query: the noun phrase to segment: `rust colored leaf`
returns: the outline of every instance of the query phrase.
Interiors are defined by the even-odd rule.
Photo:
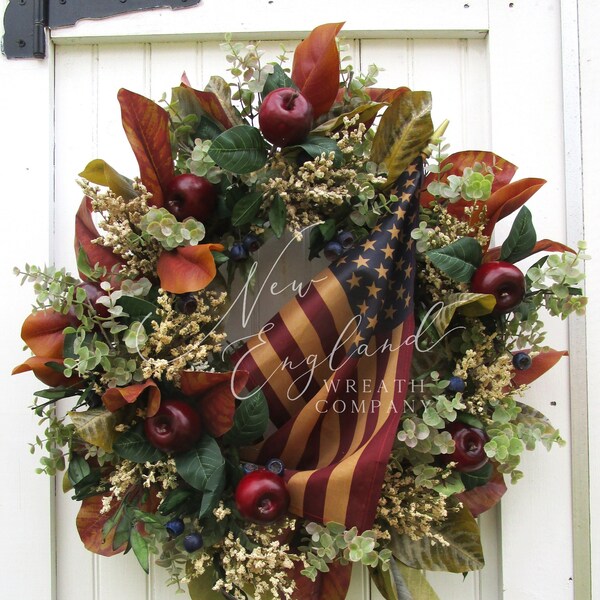
[[[194,396],[199,395],[205,392],[219,384],[226,382],[230,382],[232,376],[235,377],[234,391],[237,393],[244,387],[248,379],[248,372],[239,370],[227,372],[207,372],[185,371],[181,372],[180,386],[183,393],[187,396]]]
[[[220,437],[230,430],[233,425],[236,401],[229,382],[225,382],[217,385],[212,388],[199,399],[197,405],[198,411],[202,419],[202,424],[211,435],[215,437]]]
[[[36,356],[28,358],[24,363],[19,365],[12,370],[12,374],[19,374],[25,372],[32,371],[35,376],[46,385],[50,387],[67,386],[75,386],[81,380],[76,377],[67,378],[61,373],[46,365],[52,363],[62,364],[64,360],[50,357],[40,357]]]
[[[104,404],[109,411],[114,412],[126,405],[134,403],[147,389],[147,416],[151,417],[155,415],[159,408],[161,399],[161,393],[155,382],[149,379],[146,382],[125,387],[118,387],[110,388],[103,394],[102,399]]]
[[[487,166],[494,167],[494,182],[492,188],[492,193],[507,185],[512,179],[516,173],[517,167],[505,159],[493,153],[484,151],[461,151],[451,155],[442,162],[441,169],[445,165],[449,164],[453,165],[451,169],[442,175],[441,180],[445,182],[450,175],[454,175],[461,176],[466,167],[472,167],[476,162],[485,163]],[[421,204],[427,207],[435,199],[427,190],[427,186],[432,182],[437,180],[437,174],[433,173],[429,173],[424,182],[423,189],[420,196]],[[457,216],[463,215],[464,207],[471,204],[460,201],[455,204],[450,205],[451,212]]]
[[[63,358],[63,347],[65,338],[63,331],[67,326],[74,325],[75,319],[49,308],[45,310],[36,312],[29,315],[25,320],[21,329],[21,336],[23,340],[35,355],[39,356],[59,358]]]
[[[568,351],[559,351],[551,349],[548,351],[542,352],[533,358],[531,366],[527,369],[522,371],[516,370],[512,382],[515,387],[530,384],[556,365],[561,358],[568,355]],[[528,352],[526,350],[521,351]]]
[[[344,565],[335,562],[329,564],[329,572],[325,573],[318,572],[317,577],[315,582],[301,575],[302,565],[296,565],[292,573],[292,576],[296,583],[296,588],[292,596],[293,600],[345,600],[349,588],[352,570],[352,564]]]
[[[120,504],[115,501],[108,512],[104,514],[100,513],[102,506],[102,496],[99,495],[86,498],[83,500],[76,519],[76,526],[80,537],[86,549],[97,554],[104,556],[112,556],[120,553],[124,551],[126,547],[126,542],[116,549],[113,549],[113,539],[116,532],[114,527],[104,539],[102,530],[105,524],[116,512]]]
[[[492,194],[486,202],[487,212],[487,222],[483,235],[490,236],[498,220],[504,218],[519,208],[527,202],[547,181],[537,178],[526,178],[515,182],[509,183]]]
[[[576,255],[576,251],[569,247],[559,242],[547,239],[544,239],[537,242],[529,254],[523,257],[523,259],[539,252],[570,252]],[[483,257],[483,262],[491,262],[499,260],[501,253],[501,246],[497,246],[487,251]]]
[[[332,23],[318,26],[299,44],[294,53],[293,65],[291,78],[303,94],[312,105],[315,118],[327,112],[335,101],[338,92],[340,72],[340,60],[335,38],[344,23]]]
[[[366,92],[369,96],[374,102],[390,103],[394,101],[399,96],[410,91],[409,87],[399,87],[394,89],[388,88],[366,88]]]
[[[474,518],[490,509],[498,503],[507,490],[502,473],[495,471],[494,476],[485,484],[464,492],[460,493],[455,496],[471,513]]]
[[[200,91],[193,88],[187,83],[182,83],[182,87],[189,89],[194,95],[202,110],[215,121],[221,124],[226,129],[230,129],[233,125],[220,101],[219,97],[213,91]]]
[[[75,254],[78,255],[81,248],[85,253],[89,263],[92,267],[98,264],[106,269],[110,274],[114,266],[123,264],[118,256],[113,253],[111,249],[92,242],[96,239],[100,237],[92,218],[92,213],[91,198],[84,197],[76,214],[75,225]],[[82,279],[88,280],[81,272],[79,274]]]
[[[166,291],[178,294],[197,291],[206,287],[214,278],[216,274],[216,265],[211,250],[223,251],[224,247],[220,244],[209,243],[200,245],[177,248],[176,250],[162,253],[157,263],[157,271],[161,287]]]
[[[121,107],[122,121],[125,132],[138,162],[142,182],[153,196],[152,202],[156,207],[160,207],[164,204],[163,191],[174,176],[173,160],[169,132],[169,120],[168,113],[150,99],[122,88],[117,95]]]

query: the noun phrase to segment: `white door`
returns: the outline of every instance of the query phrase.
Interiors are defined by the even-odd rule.
[[[118,17],[100,22],[82,22],[76,27],[54,32],[47,63],[20,62],[21,69],[3,70],[5,95],[17,80],[38,95],[38,103],[52,115],[52,124],[36,134],[29,115],[10,124],[15,136],[25,127],[28,144],[18,136],[19,171],[5,174],[16,193],[19,172],[28,183],[28,192],[4,224],[9,264],[52,260],[73,269],[73,217],[81,196],[74,179],[90,159],[103,158],[123,174],[136,175],[138,169],[121,127],[116,93],[121,86],[155,99],[177,84],[183,71],[197,88],[204,85],[211,74],[225,74],[226,62],[218,43],[227,30],[244,40],[264,39],[263,47],[275,56],[281,43],[292,49],[306,31],[321,23],[345,20],[344,36],[355,64],[364,70],[372,62],[385,69],[378,80],[383,87],[405,86],[433,91],[435,124],[447,117],[451,123],[447,136],[454,149],[490,149],[520,166],[519,176],[543,177],[549,182],[531,205],[538,231],[545,237],[572,242],[580,237],[581,202],[566,186],[577,180],[578,167],[565,160],[574,147],[566,111],[571,99],[562,83],[574,75],[564,71],[561,41],[569,31],[568,11],[561,14],[559,0],[540,2],[425,0],[320,3],[308,0],[293,7],[284,2],[207,2],[203,5],[179,12],[163,11]],[[571,364],[565,360],[531,388],[527,401],[550,417],[569,440],[568,447],[524,457],[525,479],[507,493],[500,507],[480,518],[487,564],[483,572],[466,576],[433,575],[429,578],[442,600],[506,600],[586,598],[589,593],[588,535],[585,529],[586,497],[582,482],[587,476],[587,448],[576,431],[570,432],[571,420],[580,418],[586,402],[577,381],[569,382],[569,373],[585,373],[583,343],[563,324],[553,324],[549,344],[566,349],[571,339]],[[29,545],[17,523],[7,525],[18,550],[0,550],[5,565],[14,561],[14,575],[8,579],[12,599],[24,586],[32,592],[21,597],[66,600],[174,599],[174,591],[164,587],[165,572],[155,567],[147,578],[131,556],[105,559],[86,553],[74,527],[77,503],[33,474],[34,461],[21,457],[35,430],[33,420],[21,415],[35,384],[9,381],[13,395],[20,397],[18,410],[11,406],[9,417],[23,424],[11,434],[9,470],[13,481],[20,476],[21,513],[29,537],[36,533],[34,568],[21,564]],[[27,313],[29,290],[16,290],[16,282],[9,280],[18,318],[7,321],[7,344],[14,346],[21,317]],[[355,600],[380,597],[360,570],[355,571],[350,597]],[[278,306],[262,304],[256,321],[266,321]],[[28,205],[29,190],[35,194],[35,204]],[[40,575],[35,583],[27,581],[34,571]],[[573,536],[572,518],[581,532]],[[6,364],[18,362],[10,352]]]

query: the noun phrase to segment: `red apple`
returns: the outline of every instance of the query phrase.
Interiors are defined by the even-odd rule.
[[[194,408],[183,400],[162,400],[159,411],[152,417],[146,418],[144,428],[147,439],[152,445],[166,453],[175,453],[184,452],[192,448],[202,435],[201,418]]]
[[[483,467],[489,460],[484,450],[484,446],[488,440],[486,433],[481,429],[469,426],[461,422],[455,422],[448,425],[445,429],[451,433],[455,446],[454,453],[441,455],[443,460],[447,463],[452,462],[456,463],[456,470],[463,472],[468,472],[475,471]]]
[[[500,261],[492,261],[481,265],[476,271],[471,281],[471,291],[474,293],[491,294],[495,296],[496,300],[496,304],[493,312],[497,314],[507,313],[513,310],[520,304],[524,297],[525,293],[525,279],[520,269],[511,263]]]
[[[237,508],[243,518],[258,523],[271,523],[279,519],[287,512],[290,500],[289,493],[282,477],[266,470],[255,470],[243,476],[235,491],[235,500]]]
[[[91,305],[99,316],[105,318],[109,317],[108,307],[97,302],[100,297],[106,296],[105,292],[97,283],[85,282],[76,287],[81,288],[86,292],[87,300]]]
[[[180,221],[192,217],[203,223],[209,220],[214,211],[217,199],[217,191],[214,185],[205,178],[190,174],[182,174],[174,177],[166,188],[164,207]]]
[[[259,126],[265,138],[275,146],[284,147],[301,142],[306,138],[312,127],[313,117],[313,111],[312,106],[302,94],[293,88],[280,88],[272,91],[264,98],[259,110]]]

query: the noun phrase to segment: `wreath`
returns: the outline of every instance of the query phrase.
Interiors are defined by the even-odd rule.
[[[386,599],[435,597],[422,570],[464,573],[484,567],[476,517],[496,504],[506,490],[504,478],[520,479],[519,458],[524,450],[564,443],[547,418],[520,400],[525,388],[566,354],[545,347],[542,314],[561,318],[584,309],[582,262],[587,258],[583,242],[576,251],[550,239],[538,240],[526,202],[545,182],[539,179],[512,180],[517,167],[491,152],[450,152],[443,136],[447,123],[434,130],[429,92],[375,88],[378,69],[372,64],[365,75],[354,71],[336,38],[343,24],[319,25],[295,50],[291,70],[285,50],[274,62],[265,62],[259,45],[225,41],[231,83],[213,76],[203,91],[194,89],[186,78],[158,103],[123,88],[118,95],[125,132],[139,164],[140,177],[131,181],[101,160],[91,161],[80,175],[84,196],[75,218],[76,277],[57,267],[15,269],[24,282],[32,283],[37,301],[22,327],[22,338],[32,353],[13,373],[30,371],[48,387],[35,393],[34,409],[46,433],[31,445],[44,453],[39,471],[52,476],[65,469],[62,488],[81,504],[76,524],[85,548],[105,556],[132,551],[147,572],[152,555],[167,571],[169,584],[187,584],[192,598],[345,598],[353,563],[363,563]],[[238,339],[227,338],[228,320],[241,313],[246,326],[254,304],[275,285],[259,267],[262,244],[280,248],[279,261],[307,237],[310,258],[328,261],[319,273],[293,288],[296,294],[265,326]],[[516,212],[511,229],[501,246],[489,247],[496,223]],[[523,273],[516,263],[541,252],[546,253]]]

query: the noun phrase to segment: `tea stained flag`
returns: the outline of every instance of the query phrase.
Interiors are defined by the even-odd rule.
[[[414,338],[413,298],[415,270],[415,252],[411,232],[418,217],[418,197],[423,175],[423,164],[419,157],[399,178],[391,192],[398,196],[364,242],[358,244],[317,276],[234,355],[238,368],[248,371],[251,377],[246,389],[261,387],[268,401],[271,420],[276,430],[244,456],[261,464],[274,457],[280,458],[286,466],[285,477],[291,497],[290,512],[310,520],[341,523],[364,530],[372,526],[387,464],[402,411],[408,383]]]

